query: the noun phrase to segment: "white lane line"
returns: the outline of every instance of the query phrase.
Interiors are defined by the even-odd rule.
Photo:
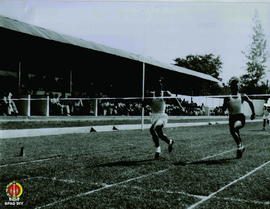
[[[191,197],[196,197],[194,198],[202,199],[206,197],[206,196],[197,195],[188,193],[187,192],[179,191],[164,190],[160,189],[145,189],[141,187],[135,186],[126,186],[124,185],[120,187],[125,188],[129,188],[138,190],[142,191],[146,191],[145,190],[149,192],[149,191],[152,192],[162,193],[173,194],[179,194]]]
[[[265,205],[270,205],[270,201],[265,201],[249,200],[235,198],[231,198],[225,197],[224,198],[218,197],[213,197],[216,199],[226,200],[236,202],[246,203],[250,204],[250,203],[254,204]]]
[[[23,181],[27,180],[42,179],[56,181],[73,184],[74,183],[79,183],[83,184],[87,183],[89,184],[89,182],[73,180],[74,179],[59,179],[55,177],[51,177],[38,176],[34,177],[31,177],[23,179],[21,180]],[[227,197],[214,197],[215,199],[226,200],[234,202],[239,202],[246,203],[251,204],[249,203],[255,204],[266,205],[270,205],[270,201],[266,201],[250,200],[241,199],[237,198]],[[165,190],[159,189],[153,189],[149,190],[147,189],[147,191],[162,193],[173,194],[178,194],[187,196],[192,197],[199,198],[197,199],[202,199],[206,198],[206,196],[191,194],[186,192],[180,191]],[[135,186],[129,187],[131,186],[122,185],[121,188],[130,188],[142,191],[146,189],[141,187]],[[109,185],[105,183],[90,183],[92,185],[96,185],[104,187]]]
[[[36,177],[32,177],[21,179],[23,181],[31,180],[40,179],[55,181],[67,183],[72,184],[80,183],[81,184],[86,184],[86,183],[88,184],[95,185],[103,187],[109,185],[105,183],[88,182],[84,181],[79,181],[71,179],[61,179],[54,177],[50,177],[38,176],[34,176]]]
[[[70,156],[59,155],[53,156],[46,158],[36,160],[26,161],[14,163],[12,163],[0,165],[0,168],[4,167],[13,166],[22,165],[30,163],[38,163],[46,161],[54,160],[58,158],[62,158],[69,159],[76,157],[77,157],[80,155],[78,154],[74,155],[70,155]],[[81,153],[81,155],[86,156],[91,155],[89,154]],[[94,152],[95,154],[98,153],[104,152],[103,153],[105,152],[103,151],[98,151]]]
[[[151,189],[153,190],[146,190],[149,191],[158,192],[162,192],[170,194],[178,194],[185,195],[190,197],[194,197],[200,199],[206,198],[204,197],[206,196],[192,194],[180,191],[173,191],[167,190],[163,191],[165,190]]]
[[[207,156],[199,160],[200,161],[206,160],[212,158],[223,155],[230,152],[235,151],[238,149],[234,148],[233,149],[225,151],[221,153],[216,154]],[[187,164],[191,164],[195,162],[198,162],[196,161],[190,161],[192,162],[187,162]],[[247,144],[249,145],[245,145],[245,148],[249,147],[253,144]]]
[[[187,208],[188,209],[192,209],[203,203],[208,200],[212,198],[217,194],[222,191],[234,184],[237,183],[247,177],[251,175],[268,164],[270,163],[270,161],[266,161],[268,162],[264,163],[258,167],[254,169],[248,173],[241,177],[233,181],[216,191],[212,193],[205,198],[202,199],[196,203]]]
[[[37,209],[38,209],[55,205],[56,204],[60,203],[76,198],[85,196],[102,190],[116,186],[130,182],[140,179],[145,178],[150,176],[159,174],[165,172],[171,168],[167,168],[167,169],[162,170],[152,173],[148,174],[133,178],[120,182],[113,184],[109,184],[105,186],[94,190],[90,190],[90,191],[78,194],[74,196],[69,197],[61,200],[50,203],[39,207],[34,208]]]
[[[142,191],[146,190],[152,192],[164,193],[171,194],[177,194],[184,195],[190,197],[198,198],[199,199],[203,199],[207,197],[207,196],[191,194],[186,192],[180,191],[165,190],[159,189],[151,189],[151,190],[136,186],[129,186],[123,185],[120,187],[125,188],[129,188],[138,190]],[[266,201],[250,200],[241,199],[237,198],[227,197],[212,197],[215,199],[226,200],[234,202],[248,203],[248,204],[252,203],[253,204],[266,205],[270,205],[270,201]],[[181,200],[180,198],[179,200]]]
[[[80,155],[87,156],[88,156],[92,154],[94,153],[93,152],[91,154],[87,153],[89,154],[81,153],[81,155],[77,154],[76,155],[72,155],[68,156],[60,155],[53,156],[46,158],[36,160],[26,161],[14,163],[4,164],[0,165],[0,168],[11,166],[23,165],[29,163],[37,163],[51,160],[55,160],[56,158],[60,158],[71,159],[75,157],[82,156]],[[93,154],[99,153],[104,153],[104,151],[97,151]],[[151,155],[148,154],[144,154],[146,155],[142,155],[142,157],[147,157]],[[108,150],[107,152],[109,152]]]
[[[37,209],[43,208],[47,207],[52,206],[56,204],[64,202],[75,198],[85,196],[102,190],[116,186],[133,181],[144,178],[154,175],[157,175],[165,172],[173,168],[175,168],[175,166],[172,166],[172,167],[155,172],[148,174],[133,178],[120,182],[113,184],[109,184],[104,186],[104,187],[98,189],[87,191],[89,192],[82,193],[57,201],[41,206],[34,208]],[[231,149],[233,150],[224,151],[226,152],[219,153],[215,155],[208,156],[204,158],[200,159],[200,160],[212,158],[218,156],[232,151],[236,149]]]
[[[59,158],[59,156],[54,156],[56,157],[52,157],[43,159],[28,161],[20,162],[16,163],[12,163],[8,164],[0,165],[0,168],[11,166],[16,165],[21,165],[31,163],[37,163],[47,161],[52,160],[56,158]]]
[[[29,163],[37,163],[47,161],[53,160],[57,158],[59,158],[62,156],[54,156],[47,158],[43,159],[28,161],[23,162],[13,163],[8,164],[0,165],[0,168],[11,166],[23,165]],[[224,152],[213,155],[208,156],[201,159],[199,159],[201,160],[199,161],[204,160],[218,156],[223,155],[230,152],[234,151],[237,149],[232,149],[230,150],[224,151]],[[193,163],[191,162],[187,162],[187,164]],[[72,156],[70,157],[68,156],[67,158],[72,158]],[[247,147],[251,145],[246,145],[248,146],[244,146]]]
[[[201,159],[201,161],[204,160],[216,157],[222,155],[223,155],[230,152],[237,150],[234,148],[235,149],[228,150],[221,153],[216,154],[205,157]]]
[[[29,180],[42,179],[56,181],[67,183],[81,183],[85,184],[86,182],[79,181],[71,179],[58,179],[55,177],[47,177],[41,176],[37,176],[35,177],[31,177],[23,179],[22,180],[24,181]]]

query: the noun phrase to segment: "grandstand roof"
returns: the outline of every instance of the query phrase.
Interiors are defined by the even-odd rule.
[[[173,65],[160,62],[150,57],[147,57],[136,54],[119,49],[114,48],[97,43],[90,41],[82,40],[82,39],[58,33],[51,30],[47,29],[41,27],[26,23],[0,15],[0,27],[11,30],[50,40],[59,42],[80,47],[100,52],[108,54],[114,55],[132,60],[141,62],[164,69],[195,77],[209,81],[218,83],[222,83],[217,79],[209,75],[191,70]]]

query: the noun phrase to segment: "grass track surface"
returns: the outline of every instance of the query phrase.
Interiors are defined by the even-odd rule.
[[[205,198],[210,197],[194,208],[253,208],[270,208],[270,162],[243,179],[237,180],[270,160],[270,130],[261,131],[262,123],[248,123],[241,131],[244,143],[247,147],[242,159],[235,159],[235,144],[229,133],[227,125],[219,125],[198,127],[168,128],[164,130],[168,136],[175,140],[174,151],[169,155],[167,151],[167,145],[161,142],[163,160],[153,161],[154,149],[153,144],[148,130],[142,131],[127,131],[64,135],[9,139],[1,139],[0,144],[1,158],[0,189],[1,193],[0,208],[13,208],[4,204],[8,199],[4,192],[7,184],[14,180],[18,181],[24,189],[21,199],[25,204],[17,208],[79,208],[166,208],[189,208]],[[21,145],[25,147],[25,157],[18,157]],[[211,195],[226,186],[226,188],[212,196]],[[236,180],[233,185],[225,186]]]

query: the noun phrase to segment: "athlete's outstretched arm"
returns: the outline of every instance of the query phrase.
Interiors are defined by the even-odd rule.
[[[252,113],[251,118],[252,121],[255,117],[255,110],[253,102],[251,101],[249,97],[245,94],[242,95],[243,101],[246,101],[249,105],[251,109]]]
[[[225,98],[224,99],[222,109],[223,112],[227,111],[225,110],[228,109],[229,102],[229,98],[227,97]]]
[[[185,112],[185,108],[181,105],[181,102],[177,99],[179,98],[175,98],[176,101],[180,108],[182,112]],[[168,96],[172,96],[172,93],[170,91],[166,91],[166,93]]]

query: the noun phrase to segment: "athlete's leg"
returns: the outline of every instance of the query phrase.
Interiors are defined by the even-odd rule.
[[[156,131],[159,137],[160,138],[168,144],[168,148],[169,154],[173,149],[173,145],[174,141],[170,139],[164,134],[163,129],[164,125],[160,125],[162,126],[157,126],[156,129]]]
[[[237,128],[235,131],[236,135],[237,133],[239,144],[236,145],[241,146],[242,145],[242,141],[240,135],[240,131],[239,130],[241,129]]]
[[[152,136],[153,141],[156,149],[155,154],[155,159],[158,159],[161,152],[161,149],[159,143],[159,139],[158,135],[156,131],[156,121],[155,124],[154,122],[150,128],[150,132]]]
[[[242,145],[241,146],[241,141],[239,129],[235,127],[239,126],[238,125],[236,126],[237,122],[236,124],[237,121],[235,117],[236,116],[232,116],[229,118],[229,122],[230,132],[237,146],[236,158],[241,158],[242,154],[241,149],[240,149]],[[238,123],[239,125],[239,122]]]
[[[234,139],[237,145],[236,158],[238,158],[238,159],[242,157],[243,151],[244,153],[245,148],[242,143],[242,140],[241,140],[239,128],[235,128],[231,126],[230,127],[230,132]]]
[[[241,124],[241,125],[235,128],[235,131],[238,136],[238,137],[240,141],[241,144],[240,130],[240,129],[244,127],[245,123],[245,121],[244,120],[240,120]]]
[[[230,132],[235,141],[238,147],[240,145],[241,141],[239,132],[239,128],[238,130],[231,126],[230,127]]]
[[[241,122],[241,125],[236,128],[236,133],[238,136],[238,137],[240,144],[238,145],[242,146],[242,141],[240,135],[240,129],[244,127],[245,125],[245,117],[242,113],[239,117],[239,120],[237,120]]]
[[[230,132],[234,139],[238,147],[241,146],[241,139],[239,130],[244,127],[245,123],[245,116],[241,114],[239,115],[234,115],[230,116],[229,121]]]
[[[265,130],[265,126],[266,126],[267,119],[263,119],[263,130]]]
[[[150,132],[152,136],[153,141],[155,145],[155,147],[159,147],[159,139],[158,135],[156,131],[156,123],[154,123],[150,128]]]
[[[155,129],[157,134],[159,138],[166,142],[168,145],[170,143],[170,139],[168,139],[168,137],[164,134],[163,129],[163,125],[159,125],[155,127],[157,128]]]

